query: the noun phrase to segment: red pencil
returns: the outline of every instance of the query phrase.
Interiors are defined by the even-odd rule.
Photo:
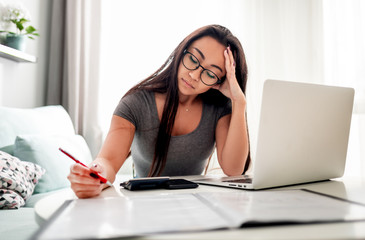
[[[102,183],[105,183],[110,186],[113,186],[107,179],[103,177],[99,174],[96,172],[94,173],[90,173],[90,177],[91,176],[95,178],[99,178]],[[75,158],[70,154],[61,148],[59,148],[59,150],[73,160],[77,163],[89,169],[91,168],[88,167],[80,161]]]

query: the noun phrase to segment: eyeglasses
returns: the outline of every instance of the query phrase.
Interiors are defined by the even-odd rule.
[[[208,86],[213,86],[211,85],[219,84],[222,82],[215,73],[210,70],[206,69],[202,66],[200,64],[199,60],[190,52],[186,50],[184,51],[184,55],[182,61],[182,62],[186,69],[191,70],[197,70],[200,66],[203,70],[200,75],[200,78],[203,83]]]

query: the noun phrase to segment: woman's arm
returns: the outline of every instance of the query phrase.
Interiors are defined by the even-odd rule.
[[[106,177],[110,182],[114,182],[116,174],[125,161],[129,153],[130,149],[134,136],[135,131],[135,127],[132,123],[125,119],[119,116],[113,115],[110,128],[108,134],[100,151],[97,157],[93,163],[97,163],[103,165],[106,173]]]
[[[235,64],[231,50],[228,48],[224,51],[226,72],[226,80],[222,85],[215,87],[231,100],[232,106],[232,114],[222,117],[218,122],[216,129],[216,139],[217,155],[220,166],[226,175],[242,175],[249,151],[249,144],[246,121],[245,115],[246,107],[246,98],[237,81],[235,74]]]
[[[238,175],[242,175],[249,151],[248,136],[245,115],[245,104],[241,103],[232,103],[232,114],[222,117],[218,122],[216,130],[216,139],[217,155],[219,163],[224,173],[229,176]]]
[[[100,180],[91,177],[90,174],[93,171],[99,172],[103,176],[107,178],[110,182],[114,182],[116,174],[125,161],[128,155],[134,137],[135,129],[134,125],[127,120],[121,117],[113,115],[110,128],[108,134],[100,151],[96,159],[90,164],[92,171],[78,164],[72,165],[68,178],[71,183],[71,187],[75,193],[80,198],[86,198],[96,196],[108,185],[104,184],[100,184]]]

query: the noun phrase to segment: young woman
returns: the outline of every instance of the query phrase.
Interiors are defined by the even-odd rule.
[[[177,47],[165,63],[152,75],[128,91],[117,107],[112,118],[109,132],[97,157],[92,164],[91,169],[103,175],[111,182],[115,181],[115,176],[131,151],[137,177],[158,176],[171,176],[194,175],[202,173],[215,146],[219,163],[225,175],[241,175],[247,170],[250,161],[248,132],[246,122],[246,103],[245,94],[247,79],[247,67],[244,52],[239,41],[228,29],[218,25],[209,25],[196,30],[184,39]],[[75,163],[71,168],[68,178],[71,183],[71,187],[78,197],[83,198],[97,196],[106,186],[97,179],[90,177],[90,170]]]

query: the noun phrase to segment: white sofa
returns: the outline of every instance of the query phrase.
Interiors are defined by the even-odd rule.
[[[80,160],[87,164],[92,158],[87,144],[82,136],[75,134],[75,130],[69,115],[62,106],[46,106],[37,108],[27,109],[0,107],[0,152],[4,156],[9,154],[14,158],[9,160],[3,157],[0,161],[13,161],[18,158],[22,164],[29,164],[23,162],[32,162],[46,171],[38,181],[35,181],[34,191],[29,198],[26,198],[24,206],[14,200],[13,209],[0,209],[0,239],[6,239],[17,240],[28,239],[39,227],[35,221],[34,208],[35,203],[42,198],[61,189],[69,187],[67,176],[70,165],[74,163],[58,150],[59,146],[63,148]],[[9,184],[2,184],[0,186],[3,194]],[[14,199],[20,199],[21,197],[16,190]],[[0,202],[0,208],[4,208],[4,201]],[[3,183],[4,178],[1,175]]]

